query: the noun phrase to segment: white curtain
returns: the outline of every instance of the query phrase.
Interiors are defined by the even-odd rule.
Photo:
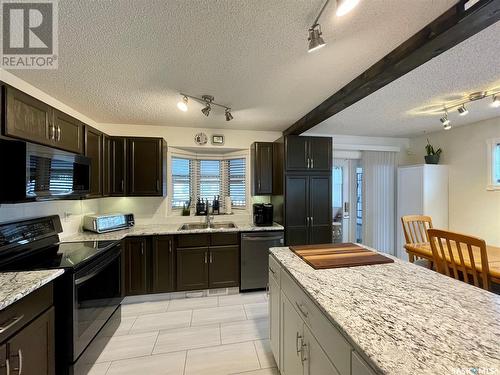
[[[395,217],[396,183],[396,152],[363,151],[362,157],[363,175],[363,192],[364,196],[363,215],[363,243],[378,250],[391,254],[395,254]]]

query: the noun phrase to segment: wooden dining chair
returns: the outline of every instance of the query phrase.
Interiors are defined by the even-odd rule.
[[[427,229],[433,228],[432,224],[432,220],[430,216],[414,215],[407,215],[401,217],[402,227],[403,225],[403,231],[405,238],[406,244],[425,243],[429,243],[429,238],[427,234]],[[416,260],[423,259],[410,251],[405,247],[408,254],[409,260],[411,263],[415,263]],[[431,266],[430,262],[427,262],[426,267],[430,268]]]
[[[429,229],[428,234],[435,264],[438,272],[454,278],[487,290],[491,290],[491,281],[489,273],[489,268],[487,256],[486,244],[484,240],[479,238],[438,229]]]

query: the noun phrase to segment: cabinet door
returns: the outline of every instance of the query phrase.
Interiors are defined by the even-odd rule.
[[[332,139],[329,137],[309,137],[309,150],[310,166],[310,170],[319,171],[331,171],[332,165]]]
[[[351,356],[352,360],[352,370],[351,374],[354,375],[375,375],[375,373],[370,367],[359,355],[359,354],[354,351],[353,351]]]
[[[309,222],[310,226],[309,233],[309,243],[312,244],[331,243],[332,239],[332,206],[331,201],[332,197],[331,182],[331,175],[325,176],[311,176],[309,179]]]
[[[54,134],[50,126],[52,121],[52,111],[50,106],[20,91],[10,87],[5,87],[6,93],[6,102],[5,106],[6,112],[5,135],[41,144],[50,145]]]
[[[304,375],[314,375],[318,374],[327,375],[339,375],[338,371],[330,361],[317,341],[307,326],[304,325],[304,341],[303,353]]]
[[[143,238],[131,238],[126,240],[125,257],[125,294],[130,295],[145,294],[148,290],[147,257],[147,239]]]
[[[162,196],[162,140],[157,138],[128,138],[128,145],[128,195],[149,196]]]
[[[2,345],[1,347],[0,345],[0,375],[7,375],[7,371],[6,364],[7,356],[6,345]]]
[[[253,166],[252,164],[253,172],[253,195],[269,195],[273,193],[273,143],[269,142],[256,142],[253,146]]]
[[[283,341],[281,362],[281,366],[280,370],[282,375],[302,375],[304,370],[301,356],[301,352],[303,339],[303,322],[290,302],[283,292],[281,295],[281,309],[282,327],[281,325]]]
[[[103,141],[102,150],[103,148],[102,159],[103,159],[102,164],[102,195],[106,197],[110,195],[111,191],[111,139],[107,135],[103,134],[102,141]]]
[[[209,258],[209,288],[222,288],[238,286],[239,284],[239,247],[232,245],[228,246],[220,246],[210,247]]]
[[[55,128],[55,136],[52,145],[55,147],[79,154],[83,154],[83,124],[76,119],[58,110],[54,109],[53,112],[53,124]]]
[[[90,192],[89,197],[100,197],[103,193],[103,149],[103,133],[86,125],[85,130],[85,155],[91,159],[91,171]]]
[[[286,170],[292,171],[295,170],[307,170],[309,165],[308,164],[308,150],[309,146],[308,139],[310,137],[296,136],[286,136],[285,141],[285,148]]]
[[[271,349],[278,367],[280,369],[280,362],[279,364],[280,354],[280,288],[273,276],[271,272],[269,272],[269,315],[270,333],[270,337]]]
[[[152,292],[154,293],[171,292],[175,290],[174,243],[172,236],[158,236],[153,239],[152,256]]]
[[[124,196],[126,192],[125,188],[127,175],[126,174],[126,139],[121,137],[114,137],[110,139],[110,158],[111,156],[110,165],[110,195],[115,196]]]
[[[201,247],[197,248],[177,248],[177,287],[178,291],[189,290],[207,289],[209,284],[208,281],[208,261],[209,251],[208,247]]]
[[[286,224],[285,237],[287,245],[303,245],[308,243],[308,176],[293,176],[287,175],[285,185],[286,192],[285,207],[285,220]]]
[[[55,374],[54,327],[54,308],[52,307],[24,328],[7,342],[9,365],[11,372],[29,375],[50,375]]]

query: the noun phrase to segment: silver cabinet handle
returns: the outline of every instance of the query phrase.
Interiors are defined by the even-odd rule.
[[[10,322],[6,322],[0,326],[0,334],[3,333],[15,325],[24,318],[24,315],[20,315],[20,316],[12,318],[12,319]],[[5,324],[7,325],[4,325]]]
[[[295,302],[298,309],[302,315],[306,318],[308,317],[308,312],[303,310],[304,309],[302,305],[297,302]]]
[[[6,368],[6,375],[10,375],[10,361],[7,357],[5,364]]]
[[[144,255],[144,243],[141,243],[141,255]]]
[[[297,332],[296,333],[296,351],[298,355],[301,351],[303,346],[302,338],[303,339],[301,335]],[[300,340],[300,345],[299,343]]]
[[[309,217],[306,217],[306,226],[309,226]]]
[[[308,346],[306,345],[308,344],[302,343],[302,346],[300,352],[300,357],[302,362],[305,362],[307,360],[307,356],[305,354],[306,351]]]
[[[124,181],[122,178],[121,183],[121,192],[124,192]]]
[[[270,266],[269,269],[272,273],[274,276],[276,274],[276,270],[275,272]]]
[[[310,160],[311,159],[307,158],[307,167],[309,170],[310,166]]]
[[[209,262],[212,263],[213,263],[213,254],[210,252]]]
[[[208,254],[209,253],[205,252],[204,259],[205,264],[209,263],[208,262],[207,257],[208,259]]]
[[[61,130],[60,126],[57,126],[57,141],[59,142],[61,139]]]
[[[160,182],[157,178],[156,183],[156,189],[158,193],[160,190]]]
[[[315,159],[311,158],[311,169],[315,168],[314,167],[314,160]]]
[[[313,218],[311,215],[310,220],[310,225],[313,226]]]
[[[169,253],[172,253],[172,240],[169,240]]]
[[[20,367],[14,367],[13,370],[18,372],[18,375],[22,375],[23,365],[23,358],[22,349],[18,349],[18,351],[17,355],[11,355],[11,357],[18,357],[18,366]],[[8,368],[8,370],[7,374],[9,374],[10,370],[10,368]]]

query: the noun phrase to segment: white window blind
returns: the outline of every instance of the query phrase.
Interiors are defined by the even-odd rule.
[[[500,143],[497,143],[495,148],[494,155],[495,164],[494,167],[494,181],[496,181],[496,184],[500,184]]]
[[[172,158],[172,207],[179,208],[190,199],[191,193],[191,160],[182,158]]]
[[[198,198],[212,202],[215,197],[219,196],[221,208],[224,209],[225,197],[230,196],[232,201],[232,206],[236,208],[246,208],[246,158],[223,159],[219,160],[197,159],[193,159],[177,157],[172,157],[172,208],[180,208],[191,197],[193,206]]]

